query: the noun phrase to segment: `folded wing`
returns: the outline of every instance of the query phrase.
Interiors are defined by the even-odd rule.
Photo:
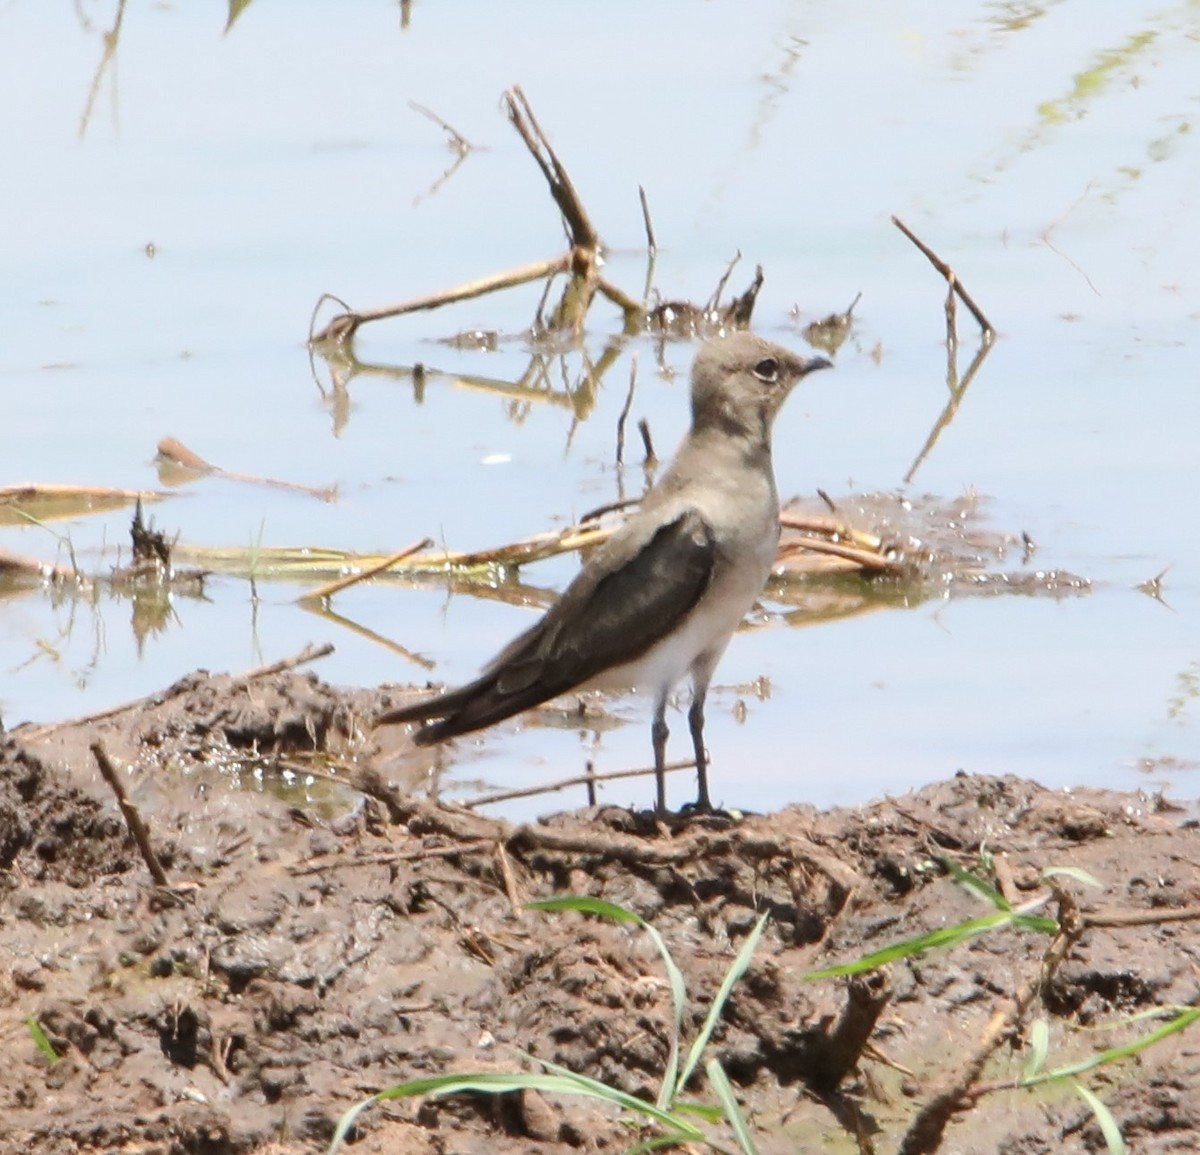
[[[416,742],[425,745],[487,726],[579,687],[604,671],[639,658],[671,632],[687,617],[710,585],[716,554],[713,532],[697,511],[689,509],[652,532],[635,521],[623,528],[587,564],[554,607],[541,620],[502,651],[474,682],[429,700],[388,712],[377,721],[384,723],[438,719],[417,732]]]

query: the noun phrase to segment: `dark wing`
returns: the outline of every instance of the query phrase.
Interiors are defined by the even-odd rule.
[[[710,584],[716,553],[712,531],[697,511],[689,510],[645,537],[645,530],[632,524],[618,534],[589,561],[558,602],[537,624],[510,644],[474,682],[428,701],[388,712],[379,722],[442,719],[419,731],[415,739],[423,745],[487,726],[574,689],[606,670],[637,659],[670,632],[689,614]]]

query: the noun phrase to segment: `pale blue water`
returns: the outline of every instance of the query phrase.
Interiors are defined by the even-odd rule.
[[[632,341],[579,428],[565,404],[526,407],[433,379],[420,406],[404,381],[356,377],[343,425],[311,377],[304,342],[313,302],[325,290],[365,307],[403,299],[558,253],[562,232],[540,177],[498,108],[503,89],[521,82],[612,251],[606,275],[637,294],[644,274],[638,183],[648,191],[661,246],[656,283],[667,296],[704,299],[735,250],[744,253],[730,290],[766,266],[755,326],[767,336],[800,344],[793,305],[810,321],[863,294],[855,337],[784,411],[776,437],[781,492],[896,490],[946,401],[942,280],[888,221],[895,212],[950,261],[1001,332],[997,347],[910,488],[913,494],[986,494],[991,528],[1034,536],[1038,566],[1068,568],[1097,583],[1091,597],[1058,602],[998,597],[929,604],[809,630],[774,629],[737,638],[717,676],[727,686],[769,675],[774,693],[736,724],[733,692],[715,692],[709,730],[717,795],[742,806],[854,801],[965,769],[1026,774],[1053,785],[1158,783],[1194,797],[1200,758],[1194,679],[1200,667],[1200,553],[1192,504],[1197,482],[1200,177],[1197,137],[1200,11],[1195,5],[1057,3],[1014,23],[1011,5],[738,4],[416,4],[407,31],[390,5],[251,5],[226,36],[218,7],[130,8],[82,137],[79,128],[114,7],[89,3],[83,28],[70,6],[10,5],[0,11],[0,140],[4,140],[0,479],[155,487],[154,445],[169,434],[226,468],[340,489],[337,504],[212,479],[153,509],[157,523],[199,545],[326,545],[386,553],[428,533],[460,549],[492,545],[544,530],[615,497],[614,430],[635,353],[640,364],[634,415],[648,417],[664,454],[684,429],[688,345],[668,347],[674,380],[656,375],[652,343]],[[427,675],[292,604],[298,588],[266,582],[256,611],[245,583],[222,578],[138,653],[124,603],[58,605],[36,592],[0,599],[0,710],[6,723],[67,717],[156,690],[194,667],[239,670],[329,639],[339,650],[318,671],[333,682],[365,684]],[[463,680],[531,616],[529,612],[438,592],[360,587],[336,599],[337,611],[437,660],[437,678]],[[491,353],[459,353],[430,341],[475,326],[517,334],[529,323],[539,290],[525,289],[363,330],[361,359],[515,379],[529,360],[519,341]],[[499,730],[466,772],[502,786],[648,761],[647,706],[632,700],[597,749],[565,732]],[[58,525],[91,567],[113,564],[101,547],[126,540],[123,514]],[[453,158],[438,129],[406,106],[423,102],[482,147],[431,195]],[[5,529],[0,546],[46,557],[62,556],[46,529]],[[618,323],[603,303],[593,312],[587,350],[595,360]],[[1135,767],[1141,758],[1176,758],[1186,769],[1147,777]],[[1167,567],[1164,607],[1132,588]],[[562,586],[571,566],[531,568],[527,581]],[[613,800],[646,802],[649,784],[616,787]],[[971,319],[960,310],[963,368],[974,350]]]

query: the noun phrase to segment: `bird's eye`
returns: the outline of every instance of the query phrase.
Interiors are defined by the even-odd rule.
[[[766,358],[758,362],[754,367],[754,374],[761,380],[768,383],[773,383],[778,380],[779,372],[779,364],[777,360],[773,358]]]

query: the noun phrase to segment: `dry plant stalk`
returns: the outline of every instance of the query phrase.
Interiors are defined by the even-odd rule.
[[[129,799],[116,767],[101,739],[91,742],[90,749],[102,775],[114,793],[123,817],[148,869],[157,885],[168,888],[170,882],[153,848],[148,831],[138,809]]]
[[[462,285],[379,308],[355,310],[329,293],[317,301],[310,326],[310,346],[324,346],[332,352],[349,344],[363,324],[437,308],[540,280],[547,282],[543,305],[539,305],[534,330],[544,327],[579,334],[597,292],[622,311],[625,333],[635,333],[654,321],[664,310],[671,314],[675,303],[651,309],[599,274],[602,241],[565,166],[551,144],[521,87],[515,86],[504,94],[503,104],[507,118],[539,168],[567,233],[568,251],[563,255],[474,280]],[[714,303],[729,274],[727,269],[712,303],[704,309],[685,303],[682,307],[687,316],[717,317],[719,322],[745,327],[762,281],[761,267],[748,291],[718,311]],[[554,277],[567,276],[566,286],[548,321],[542,321],[544,304]],[[470,145],[454,129],[424,107],[413,106],[447,131],[460,154]],[[343,309],[319,331],[314,331],[316,314],[326,301],[335,301]],[[649,251],[652,257],[657,246],[645,191],[639,191]]]
[[[159,461],[201,474],[221,477],[231,481],[264,486],[308,494],[327,502],[335,501],[337,496],[337,486],[320,488],[228,470],[207,461],[175,438],[169,437],[161,440],[156,449]]]

